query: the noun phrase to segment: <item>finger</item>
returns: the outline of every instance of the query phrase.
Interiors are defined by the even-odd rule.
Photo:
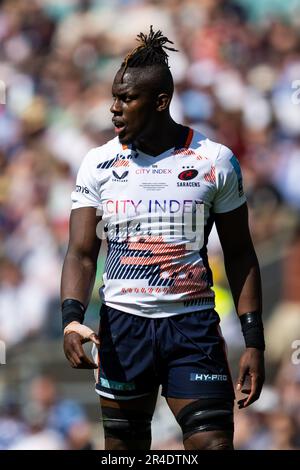
[[[98,334],[97,336],[94,332],[90,337],[90,339],[96,346],[100,346],[100,340],[98,336]]]
[[[75,368],[80,369],[86,369],[93,370],[98,368],[98,366],[93,363],[87,363],[83,361]]]
[[[245,407],[244,405],[245,405],[246,398],[243,399],[238,401],[238,408],[241,409]]]
[[[100,340],[98,336],[99,335],[95,335],[97,334],[93,332],[89,337],[89,338],[83,339],[82,338],[81,343],[84,344],[90,341],[92,341],[98,348],[100,345]]]
[[[70,343],[69,338],[67,342],[65,338],[63,349],[64,349],[64,353],[67,359],[70,363],[72,367],[74,367],[76,366],[77,358],[78,360],[77,355],[74,350],[73,343],[74,342]]]
[[[73,368],[77,368],[77,367],[80,362],[80,360],[78,356],[74,351],[69,351],[71,352],[66,352],[66,356],[70,364]]]
[[[244,408],[245,404],[246,400],[247,402],[248,397],[246,397],[238,401],[239,409]],[[251,393],[251,389],[247,388],[245,388],[240,391],[244,394],[250,395],[249,394]]]
[[[94,362],[89,359],[89,357],[84,354],[80,356],[79,357],[79,361],[77,364],[77,368],[82,369],[94,369],[98,368],[98,367]]]
[[[67,357],[71,362],[72,367],[81,368],[96,369],[98,366],[86,356],[85,352],[82,346],[82,341],[80,336],[78,333],[70,332],[65,334],[64,349]]]
[[[100,343],[98,336],[89,328],[77,322],[72,322],[65,328],[64,332],[65,338],[64,343],[64,347],[65,353],[72,366],[72,367],[84,369],[97,369],[98,365],[91,360],[89,358],[85,353],[82,344],[86,342],[92,340],[98,347]]]
[[[237,382],[237,391],[240,391],[245,381],[246,377],[248,373],[248,368],[246,367],[240,366],[239,375]]]
[[[73,351],[72,353],[67,356],[68,359],[72,367],[78,369],[94,369],[98,367],[95,363],[93,363],[83,352],[83,356],[82,354],[77,354],[77,353]]]
[[[75,343],[74,345],[74,349],[79,359],[78,368],[88,368],[92,369],[97,368],[99,367],[86,355],[81,343]]]
[[[256,401],[259,396],[259,390],[258,379],[257,375],[253,375],[255,374],[251,375],[251,390],[249,395],[246,399],[244,404],[244,408],[248,406],[255,401]]]
[[[97,369],[98,367],[98,365],[94,362],[86,355],[84,353],[84,356],[82,358],[82,363],[84,366],[88,366],[88,368]]]

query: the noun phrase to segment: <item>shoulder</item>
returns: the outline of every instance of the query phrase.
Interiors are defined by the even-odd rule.
[[[92,148],[85,156],[83,161],[87,166],[91,166],[96,168],[104,162],[111,158],[115,157],[116,153],[120,152],[122,149],[122,147],[117,137],[113,139],[100,146]]]
[[[230,161],[233,155],[232,151],[227,147],[221,143],[213,141],[203,134],[198,131],[193,129],[193,136],[191,146],[195,152],[204,158],[208,160],[214,165],[223,162]]]

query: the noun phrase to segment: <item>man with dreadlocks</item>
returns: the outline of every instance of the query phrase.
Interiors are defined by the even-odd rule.
[[[73,368],[98,368],[96,376],[96,390],[100,397],[105,435],[105,449],[149,449],[151,444],[151,422],[159,387],[182,430],[185,449],[233,449],[233,405],[235,396],[214,301],[214,296],[206,246],[210,230],[215,222],[223,250],[225,266],[246,346],[240,361],[237,388],[247,395],[238,402],[243,409],[259,398],[264,378],[264,339],[261,313],[262,307],[259,267],[249,232],[246,200],[243,192],[242,177],[238,161],[228,148],[210,140],[198,132],[175,122],[170,115],[169,109],[174,87],[166,50],[171,42],[160,31],[154,32],[151,26],[149,35],[139,34],[139,46],[128,54],[114,78],[112,89],[113,101],[111,108],[116,137],[102,146],[91,150],[83,161],[78,174],[76,189],[72,194],[73,204],[70,221],[70,239],[62,275],[62,308],[65,354]],[[100,219],[108,242],[108,251],[100,294],[102,301],[99,336],[82,323],[94,281],[100,242],[96,229]],[[84,352],[82,344],[91,340],[98,355],[94,363]]]

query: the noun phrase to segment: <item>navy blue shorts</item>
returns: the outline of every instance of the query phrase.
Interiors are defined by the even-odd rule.
[[[100,315],[100,348],[98,352],[98,361],[99,365],[96,382],[96,392],[102,396],[114,399],[123,400],[144,396],[157,390],[158,386],[162,385],[162,395],[166,397],[187,398],[219,398],[234,399],[234,391],[226,356],[225,343],[219,328],[219,315],[213,310],[198,311],[165,318],[147,318],[126,313],[102,304]]]

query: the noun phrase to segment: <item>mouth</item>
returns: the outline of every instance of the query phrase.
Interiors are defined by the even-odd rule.
[[[125,125],[123,122],[115,120],[112,121],[114,125],[115,133],[118,135],[124,131],[126,126]]]

